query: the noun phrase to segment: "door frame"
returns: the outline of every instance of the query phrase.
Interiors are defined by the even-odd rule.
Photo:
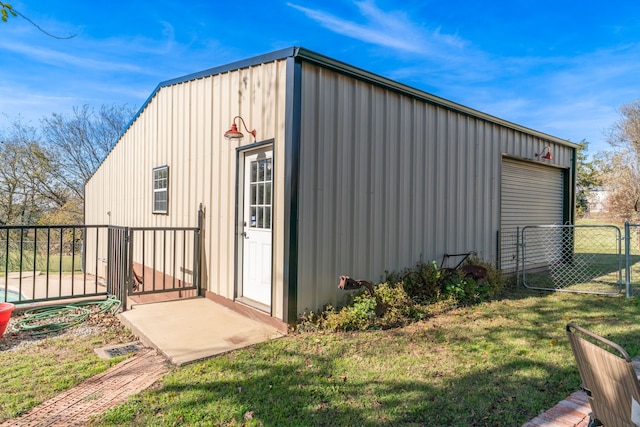
[[[242,146],[236,148],[236,172],[235,195],[235,213],[234,236],[235,268],[234,299],[235,300],[269,314],[273,316],[275,299],[274,296],[274,238],[275,234],[274,225],[275,225],[274,216],[276,208],[275,204],[272,205],[271,254],[271,300],[268,306],[251,300],[242,298],[244,256],[243,249],[243,226],[245,175],[245,158],[258,152],[263,151],[272,151],[272,163],[273,182],[272,187],[272,200],[276,200],[276,193],[275,176],[277,165],[274,140],[270,139],[248,145]]]

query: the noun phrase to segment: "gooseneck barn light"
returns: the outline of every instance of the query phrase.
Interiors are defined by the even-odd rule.
[[[238,130],[236,123],[236,119],[239,119],[243,126],[246,131],[254,137],[254,143],[256,139],[256,129],[249,131],[246,124],[241,116],[235,116],[233,120],[231,127],[228,131],[225,132],[224,137],[229,140],[234,139],[240,139],[244,137],[244,134]]]
[[[540,157],[538,158],[551,161],[554,160],[554,159],[551,154],[550,146],[545,146],[540,154],[536,153],[535,152],[535,157]],[[543,155],[543,152],[544,154],[546,149],[546,154]]]

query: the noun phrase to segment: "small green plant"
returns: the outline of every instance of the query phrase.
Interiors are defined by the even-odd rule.
[[[459,305],[468,305],[476,303],[482,300],[482,294],[487,293],[482,291],[482,289],[474,279],[469,277],[465,277],[459,273],[455,272],[447,276],[446,280],[443,281],[443,293],[446,297],[451,299]]]
[[[505,288],[507,281],[502,272],[490,263],[481,261],[481,260],[474,256],[467,259],[466,264],[469,265],[483,267],[486,271],[486,279],[481,282],[480,286],[481,296],[486,297],[493,297],[500,293]]]
[[[346,304],[339,309],[329,306],[317,313],[306,313],[300,320],[297,326],[297,331],[312,331],[320,329],[335,331],[347,331],[377,329],[384,329],[402,326],[425,318],[433,311],[438,311],[445,307],[450,307],[471,305],[491,298],[504,287],[504,280],[498,270],[488,263],[484,263],[476,258],[468,259],[469,265],[482,267],[473,271],[486,271],[486,277],[476,278],[462,270],[440,269],[435,261],[428,263],[420,261],[414,267],[398,272],[386,272],[383,281],[369,290],[360,290],[348,296]]]
[[[419,303],[429,303],[437,301],[440,297],[441,291],[442,270],[438,266],[436,262],[426,263],[420,260],[413,268],[409,268],[399,272],[386,273],[383,283],[402,283],[404,289],[414,302]]]

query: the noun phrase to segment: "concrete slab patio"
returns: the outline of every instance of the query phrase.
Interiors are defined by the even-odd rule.
[[[121,321],[146,345],[156,349],[175,365],[181,365],[279,337],[284,335],[274,327],[246,317],[230,309],[205,298],[195,298],[135,305],[130,309],[120,314]]]

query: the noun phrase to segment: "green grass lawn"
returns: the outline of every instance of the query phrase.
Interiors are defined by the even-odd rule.
[[[50,254],[48,258],[48,271],[51,273],[57,273],[61,272],[65,273],[78,272],[82,270],[82,257],[80,253],[74,256],[68,255]],[[22,265],[22,271],[34,271],[34,258],[32,253],[25,252],[21,261],[19,252],[10,254],[8,268],[9,273],[20,271],[20,265]],[[47,271],[47,258],[46,254],[37,254],[35,261],[35,270],[43,273]],[[3,253],[0,257],[0,277],[7,271],[7,266]]]
[[[634,356],[640,349],[640,325],[637,320],[640,309],[636,301],[622,298],[577,294],[552,294],[517,288],[501,299],[471,307],[455,309],[400,329],[351,333],[300,333],[173,370],[152,390],[144,392],[100,417],[95,425],[204,426],[379,426],[383,425],[406,426],[518,426],[551,407],[579,388],[580,380],[564,329],[567,322],[574,321],[622,345]]]

